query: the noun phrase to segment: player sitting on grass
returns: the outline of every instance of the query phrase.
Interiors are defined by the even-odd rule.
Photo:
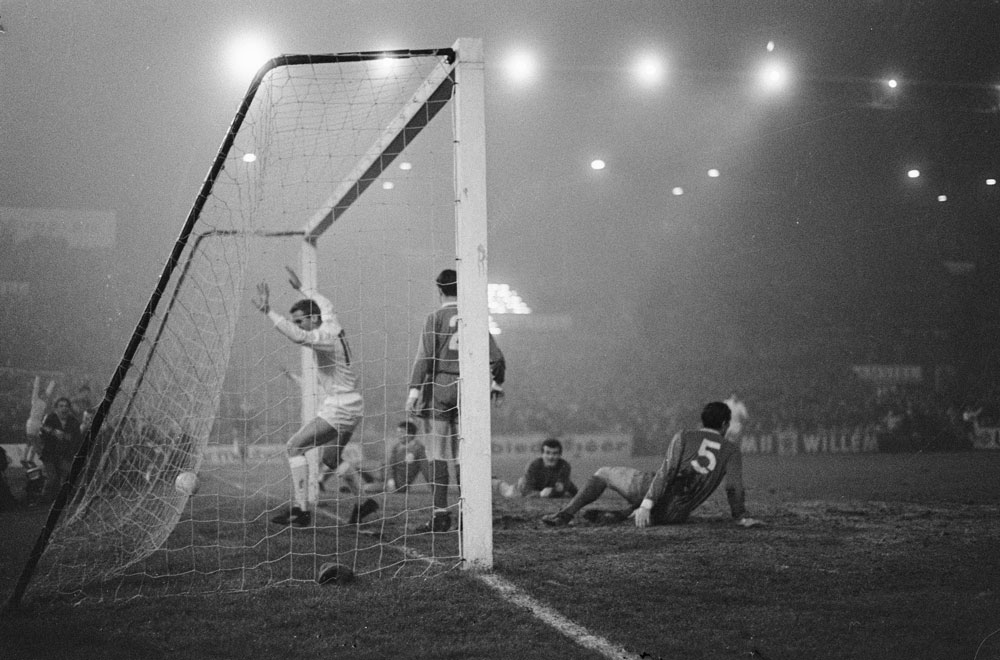
[[[589,510],[583,514],[591,522],[618,523],[634,513],[636,527],[644,528],[652,524],[671,524],[684,522],[693,510],[705,501],[725,478],[725,488],[732,516],[740,526],[748,527],[756,525],[760,522],[745,516],[742,462],[739,446],[725,437],[731,417],[730,408],[723,402],[712,402],[706,405],[701,415],[703,427],[696,430],[684,430],[676,434],[670,443],[664,460],[656,474],[625,467],[601,467],[586,483],[583,488],[567,505],[557,512],[543,517],[541,521],[550,526],[566,526],[579,510],[598,499],[608,487],[626,499],[630,506],[622,511]]]
[[[533,460],[526,466],[524,475],[514,485],[495,479],[496,489],[506,498],[512,498],[516,496],[550,498],[571,497],[577,494],[577,488],[570,479],[571,465],[562,457],[563,449],[561,442],[555,438],[548,438],[542,442],[542,456]]]
[[[264,282],[258,284],[253,304],[270,318],[276,329],[294,343],[311,348],[316,363],[318,384],[324,397],[318,408],[316,417],[301,427],[286,443],[293,490],[293,502],[290,510],[272,518],[272,523],[302,527],[311,524],[311,514],[307,507],[308,449],[327,445],[337,456],[349,441],[363,411],[363,403],[351,365],[351,358],[344,330],[340,325],[329,300],[314,290],[304,290],[296,273],[287,267],[290,285],[306,297],[292,305],[290,320],[270,309],[268,284]],[[373,499],[355,505],[351,518],[353,524],[379,507]],[[324,461],[329,465],[339,466],[340,460],[324,453]]]

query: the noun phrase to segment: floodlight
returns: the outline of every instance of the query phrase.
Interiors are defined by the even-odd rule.
[[[649,87],[655,86],[659,84],[663,81],[665,74],[665,66],[661,57],[654,54],[646,54],[638,57],[633,67],[633,72],[637,81],[643,85]]]
[[[261,66],[267,62],[272,55],[273,49],[258,35],[241,35],[232,41],[228,50],[228,58],[231,70],[239,79],[241,83],[248,81],[254,76]]]
[[[783,62],[776,59],[769,59],[762,67],[758,78],[763,89],[768,92],[777,92],[783,90],[788,84],[790,75],[787,65]]]
[[[536,58],[530,53],[526,51],[516,51],[507,58],[505,67],[511,80],[516,83],[526,83],[531,81],[535,76],[537,68]]]

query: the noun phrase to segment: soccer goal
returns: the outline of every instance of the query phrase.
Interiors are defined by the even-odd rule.
[[[459,567],[489,569],[492,565],[483,58],[480,40],[462,39],[445,49],[282,56],[269,61],[254,78],[220,147],[97,412],[91,430],[20,579],[13,598],[126,599],[140,596],[238,591],[313,580],[318,566],[331,560],[351,567],[358,576],[427,576]],[[420,477],[406,489],[385,489],[397,427],[403,420],[410,371],[426,315],[439,306],[434,278],[442,268],[457,268],[459,279],[461,372],[461,484],[448,499],[461,509],[461,530],[421,535],[410,531],[431,512],[430,490]],[[259,282],[269,283],[272,309],[285,315],[302,295],[287,283],[286,265],[297,271],[304,289],[314,287],[331,300],[344,330],[366,410],[344,458],[356,469],[326,474],[317,455],[312,457],[311,526],[274,526],[269,517],[288,506],[291,486],[284,442],[317,410],[313,352],[293,345],[250,303]],[[375,498],[379,511],[357,525],[347,519],[360,498]]]

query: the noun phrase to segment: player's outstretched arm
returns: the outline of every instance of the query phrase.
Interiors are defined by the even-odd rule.
[[[260,311],[266,315],[270,310],[269,303],[269,288],[267,282],[261,282],[257,284],[257,293],[251,300],[252,304]]]
[[[301,281],[299,277],[295,271],[289,266],[285,266],[285,270],[286,270],[289,276],[289,283],[293,289],[297,291],[301,291]]]

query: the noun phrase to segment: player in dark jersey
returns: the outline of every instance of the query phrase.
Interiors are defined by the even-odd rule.
[[[412,372],[406,408],[409,414],[428,418],[429,432],[425,438],[430,470],[431,490],[434,510],[431,521],[414,529],[415,533],[446,532],[451,528],[451,516],[448,510],[447,497],[449,480],[448,463],[457,459],[458,417],[458,387],[459,371],[457,299],[457,273],[451,269],[444,269],[436,279],[443,306],[427,317]],[[505,369],[504,358],[491,335],[489,339],[489,355],[492,380],[490,398],[497,402],[502,398]]]
[[[691,512],[706,500],[725,478],[725,489],[733,519],[741,526],[750,527],[761,523],[746,516],[741,454],[738,444],[725,438],[732,414],[727,405],[721,402],[710,402],[701,413],[703,428],[678,432],[670,442],[664,461],[655,474],[625,467],[601,467],[586,483],[582,489],[567,505],[557,512],[543,517],[543,522],[551,526],[566,526],[579,510],[598,499],[608,487],[628,500],[629,507],[621,511],[604,511],[592,510],[584,513],[584,517],[593,522],[618,522],[634,514],[636,527],[642,528],[655,524],[674,524],[686,521]]]

